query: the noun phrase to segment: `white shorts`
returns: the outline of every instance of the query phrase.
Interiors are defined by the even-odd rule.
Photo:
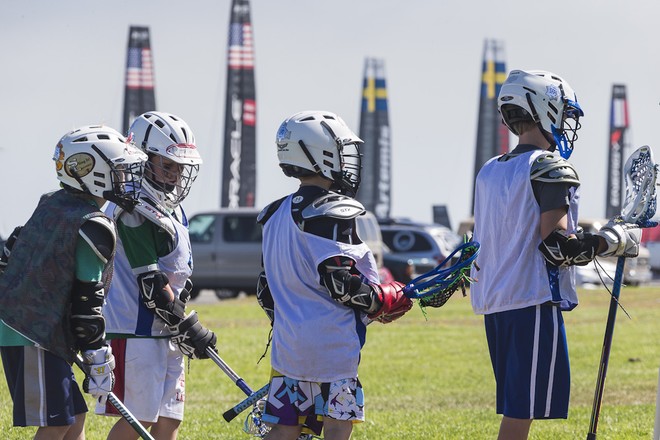
[[[184,358],[180,351],[173,346],[168,338],[129,338],[127,339],[114,339],[110,341],[116,363],[114,371],[115,377],[115,384],[113,392],[126,406],[131,413],[140,421],[155,423],[159,417],[164,417],[183,421],[185,393]],[[119,415],[118,411],[107,401],[106,405],[97,405],[95,414],[106,415]]]

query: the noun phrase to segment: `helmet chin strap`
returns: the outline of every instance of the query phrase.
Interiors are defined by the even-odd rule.
[[[322,170],[321,169],[315,160],[302,140],[299,140],[298,143],[300,146],[303,152],[313,167],[316,173],[321,174],[322,174]]]

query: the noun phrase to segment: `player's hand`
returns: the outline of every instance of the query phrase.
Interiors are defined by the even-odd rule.
[[[638,224],[624,222],[620,217],[615,217],[599,230],[598,235],[603,238],[607,244],[607,248],[599,254],[605,257],[612,256],[628,258],[633,258],[638,256],[639,252],[639,246],[642,233],[641,229]]]
[[[404,284],[395,281],[395,282],[384,284],[374,284],[370,285],[376,294],[377,300],[381,303],[381,307],[375,312],[369,315],[369,318],[386,324],[398,319],[411,309],[413,302],[403,294],[403,290]]]
[[[202,326],[198,319],[196,311],[192,311],[191,314],[177,325],[170,327],[170,331],[173,333],[172,340],[178,347],[181,352],[192,359],[206,359],[209,357],[206,351],[209,348],[217,352],[216,345],[217,339],[215,333]]]
[[[113,370],[115,366],[115,360],[110,346],[105,346],[96,350],[85,350],[82,354],[85,377],[83,384],[83,390],[91,395],[100,403],[104,405],[108,394],[112,391],[115,380]]]

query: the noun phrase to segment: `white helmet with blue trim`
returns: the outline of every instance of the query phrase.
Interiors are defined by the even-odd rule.
[[[512,70],[503,84],[498,97],[498,109],[502,117],[503,121],[514,134],[519,135],[514,127],[515,122],[530,120],[536,123],[551,144],[556,146],[563,158],[568,159],[571,155],[580,125],[579,118],[585,114],[578,103],[576,94],[567,82],[557,75],[546,71],[536,70],[527,71],[519,70]]]

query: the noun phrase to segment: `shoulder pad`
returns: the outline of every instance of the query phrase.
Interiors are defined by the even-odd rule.
[[[134,210],[150,221],[158,226],[168,233],[174,242],[176,242],[176,230],[174,226],[172,218],[165,211],[161,210],[157,204],[153,203],[148,198],[140,198],[139,203],[135,206]]]
[[[321,196],[302,210],[302,218],[306,220],[318,217],[328,217],[340,219],[353,219],[364,213],[365,209],[361,203],[354,199],[344,195],[332,192],[330,192]]]
[[[104,264],[108,263],[115,251],[116,235],[114,224],[108,217],[102,216],[96,216],[90,218],[81,225],[79,232],[80,235]]]
[[[569,162],[562,158],[553,154],[547,153],[537,157],[531,166],[530,175],[531,180],[550,183],[566,183],[579,186],[580,182],[577,172]]]
[[[284,197],[275,201],[266,206],[259,214],[257,218],[257,223],[264,225],[268,220],[277,210],[285,199],[287,197]]]

